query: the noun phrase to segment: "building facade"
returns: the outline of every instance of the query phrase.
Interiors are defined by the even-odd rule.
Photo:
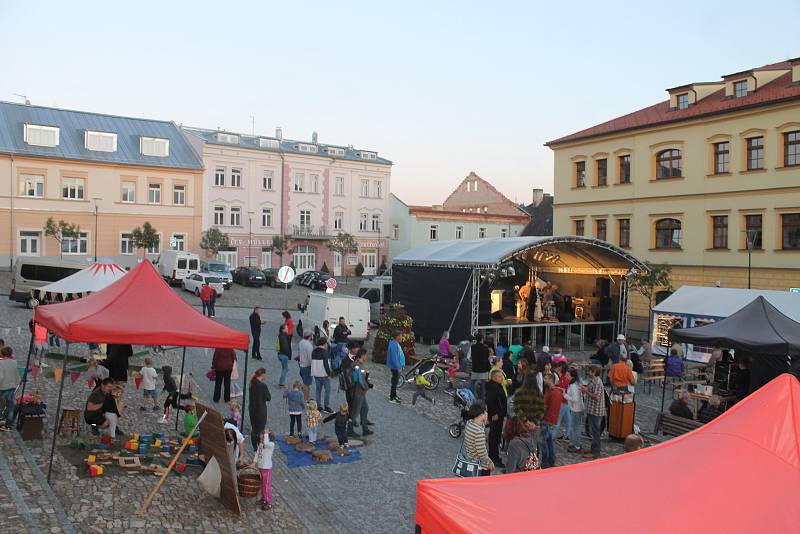
[[[555,155],[555,184],[554,235],[575,234],[599,238],[630,250],[638,258],[671,265],[673,286],[692,285],[786,290],[800,286],[800,58],[724,76],[720,81],[689,84],[669,89],[669,100],[548,143]],[[649,311],[643,299],[631,295],[630,315],[647,318]],[[646,322],[632,320],[631,328],[646,330]]]
[[[346,146],[319,144],[315,132],[311,141],[284,140],[281,129],[277,129],[274,136],[257,136],[197,128],[184,128],[185,134],[205,162],[202,229],[217,227],[229,236],[230,249],[219,253],[218,258],[232,267],[246,265],[264,268],[293,263],[298,272],[321,269],[324,264],[335,275],[353,271],[358,262],[363,265],[365,274],[375,274],[388,255],[387,228],[391,163],[374,152]],[[328,249],[327,242],[344,232],[354,237],[358,249],[343,256]],[[272,247],[274,236],[282,236],[287,244],[282,259]]]
[[[82,261],[107,256],[129,266],[137,262],[142,253],[133,245],[132,230],[148,220],[159,234],[159,245],[146,252],[152,258],[165,248],[196,250],[201,230],[202,162],[173,122],[114,116],[29,105],[0,102],[0,265],[7,268],[17,256],[47,256]],[[79,237],[60,242],[43,234],[48,217],[81,226]]]
[[[520,211],[519,207],[499,191],[490,183],[471,171],[443,202],[442,207],[445,211],[475,213],[481,213],[497,215],[509,215],[514,216],[519,215]]]
[[[390,219],[391,223],[390,240],[390,256],[394,257],[407,250],[423,245],[432,241],[463,240],[500,237],[512,237],[520,235],[529,220],[528,216],[518,210],[516,215],[500,215],[485,213],[455,211],[447,210],[440,206],[418,206],[408,205],[392,194],[390,200]]]

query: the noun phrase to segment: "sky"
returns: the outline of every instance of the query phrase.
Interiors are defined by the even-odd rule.
[[[334,2],[204,2],[153,1],[125,2],[25,2],[0,0],[0,100],[21,102],[20,93],[38,105],[170,120],[181,124],[249,133],[255,120],[255,133],[272,136],[279,125],[287,138],[306,140],[317,130],[320,142],[368,148],[393,161],[391,191],[410,204],[438,204],[473,170],[515,201],[530,202],[533,187],[553,191],[553,157],[545,142],[666,99],[666,88],[697,81],[716,81],[721,75],[800,56],[800,1],[777,1],[565,2],[474,2],[470,1]]]

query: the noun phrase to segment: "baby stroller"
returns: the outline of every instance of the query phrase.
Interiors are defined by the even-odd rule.
[[[472,390],[468,388],[460,388],[453,391],[444,391],[453,398],[453,402],[454,406],[458,407],[459,411],[468,409],[476,400],[475,396]],[[459,420],[448,427],[448,431],[451,437],[456,439],[460,437],[465,426],[465,421],[463,417],[459,417]]]

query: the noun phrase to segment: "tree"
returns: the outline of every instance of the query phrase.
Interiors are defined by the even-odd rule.
[[[283,266],[283,262],[282,258],[286,251],[289,244],[289,238],[277,235],[272,237],[272,249],[275,254],[279,257],[279,262],[281,266]]]
[[[43,229],[45,237],[52,237],[58,242],[60,255],[63,260],[63,252],[62,245],[63,239],[75,239],[79,238],[80,232],[80,226],[73,223],[67,223],[63,220],[59,220],[57,224],[53,218],[49,216]]]
[[[217,228],[213,227],[202,233],[200,248],[206,251],[209,256],[214,257],[221,250],[227,249],[229,246],[229,236]]]
[[[360,262],[356,265],[355,269],[355,273],[357,277],[361,277],[365,269],[361,262]]]
[[[157,247],[159,243],[159,237],[155,228],[147,220],[141,227],[137,227],[132,232],[134,246],[143,250],[143,257],[146,256],[147,249],[153,249]]]
[[[671,291],[673,290],[670,277],[671,273],[671,266],[667,264],[655,264],[645,261],[645,265],[650,269],[648,273],[632,277],[628,280],[629,289],[637,292],[648,300],[648,314],[653,306],[653,301],[657,292],[662,290]],[[651,332],[651,322],[648,318],[648,340]]]
[[[354,237],[348,233],[343,233],[339,232],[337,236],[326,243],[327,248],[333,253],[338,253],[344,262],[347,254],[355,253],[358,251],[358,247]],[[345,280],[347,275],[347,270],[343,267],[343,272],[345,275]]]

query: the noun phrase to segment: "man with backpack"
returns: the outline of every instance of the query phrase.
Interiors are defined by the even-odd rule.
[[[322,337],[317,341],[317,346],[312,353],[312,357],[311,372],[315,382],[316,396],[315,398],[321,410],[330,413],[334,412],[330,407],[330,381],[331,371],[328,360],[327,338]],[[324,389],[324,403],[322,397]]]

